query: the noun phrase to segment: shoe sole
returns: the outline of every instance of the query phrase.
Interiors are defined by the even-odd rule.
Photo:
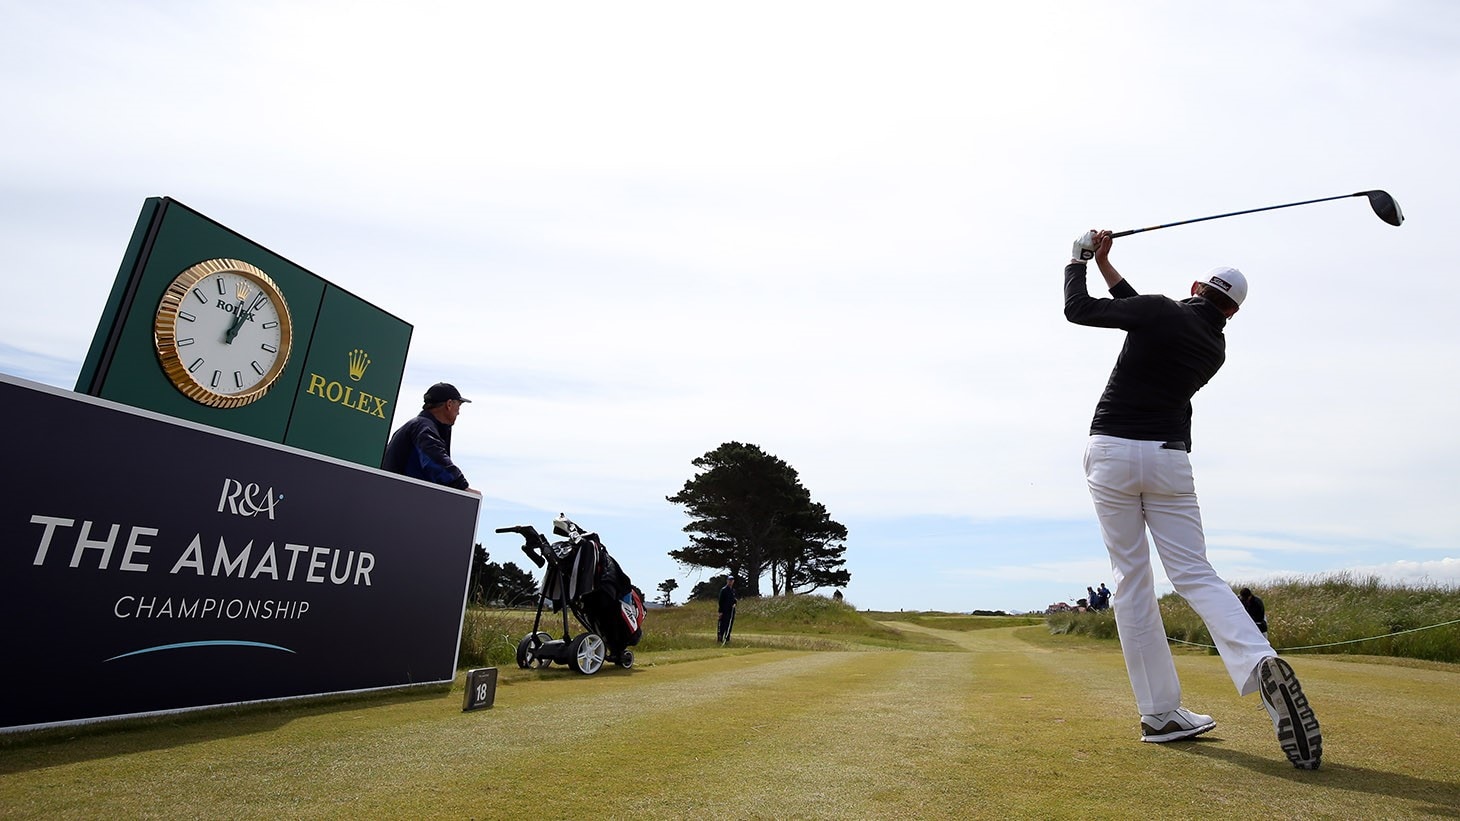
[[[1270,713],[1275,716],[1275,726],[1278,742],[1291,763],[1298,769],[1318,769],[1321,761],[1322,742],[1319,724],[1291,666],[1281,658],[1270,658],[1260,666],[1260,694]]]
[[[1215,728],[1216,722],[1214,721],[1205,725],[1190,729],[1185,729],[1157,735],[1142,735],[1141,741],[1149,743],[1165,743],[1194,737],[1205,733]]]

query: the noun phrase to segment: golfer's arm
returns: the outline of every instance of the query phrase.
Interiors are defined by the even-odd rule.
[[[1123,277],[1115,267],[1109,262],[1108,258],[1097,257],[1095,260],[1108,289],[1114,289],[1116,285],[1122,281]]]

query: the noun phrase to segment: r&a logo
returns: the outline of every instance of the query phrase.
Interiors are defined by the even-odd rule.
[[[217,512],[224,512],[226,508],[231,514],[247,517],[251,517],[264,513],[273,521],[276,505],[284,499],[283,494],[275,494],[272,487],[262,488],[256,483],[245,484],[230,478],[225,478],[218,506]]]

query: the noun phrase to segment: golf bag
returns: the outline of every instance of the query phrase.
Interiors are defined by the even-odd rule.
[[[577,672],[591,676],[607,661],[629,669],[633,663],[633,647],[642,639],[645,611],[641,594],[595,533],[586,532],[561,514],[554,522],[553,533],[565,539],[553,543],[529,525],[500,528],[495,532],[516,532],[526,540],[521,549],[536,566],[545,569],[533,631],[518,644],[517,661],[520,667],[545,667],[555,662],[565,664]],[[563,639],[557,640],[541,630],[544,608],[550,606],[553,613],[563,613]],[[586,632],[572,637],[567,616],[570,611]]]

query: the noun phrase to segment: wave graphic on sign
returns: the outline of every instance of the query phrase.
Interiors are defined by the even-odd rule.
[[[105,660],[107,662],[114,660],[155,652],[179,649],[213,646],[230,646],[253,647],[276,650],[293,654],[295,651],[285,647],[261,642],[234,640],[211,640],[209,641],[201,641],[177,643],[146,648],[114,656]]]

